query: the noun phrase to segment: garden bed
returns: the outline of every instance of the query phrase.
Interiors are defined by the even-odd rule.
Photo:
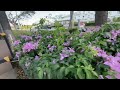
[[[87,32],[81,32],[81,33],[77,30],[70,31],[63,29],[59,29],[52,31],[40,31],[37,33],[32,34],[34,35],[23,35],[19,37],[18,36],[18,40],[14,42],[14,49],[16,53],[16,56],[19,60],[19,64],[25,72],[25,73],[29,79],[119,79],[120,77],[120,62],[119,64],[120,58],[120,45],[119,47],[120,41],[120,29],[120,25],[110,24],[106,24],[101,27],[96,26],[98,27],[87,28]]]

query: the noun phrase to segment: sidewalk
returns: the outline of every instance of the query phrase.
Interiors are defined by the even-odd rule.
[[[16,73],[14,69],[13,69],[9,71],[1,75],[0,74],[0,79],[16,79]]]
[[[15,69],[13,69],[11,63],[10,62],[6,62],[1,64],[0,65],[0,79],[16,79],[17,74]]]

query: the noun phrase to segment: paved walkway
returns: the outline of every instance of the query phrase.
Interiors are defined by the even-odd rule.
[[[16,79],[17,74],[15,69],[13,69],[11,63],[10,62],[6,62],[1,64],[0,65],[0,79]]]
[[[16,79],[16,75],[17,77],[15,70],[13,69],[9,71],[1,75],[0,74],[0,79]]]

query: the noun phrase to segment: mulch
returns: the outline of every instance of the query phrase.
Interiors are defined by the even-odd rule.
[[[12,63],[13,68],[15,68],[17,73],[17,79],[28,79],[24,72],[22,68],[20,67],[18,62],[13,62],[15,63]]]

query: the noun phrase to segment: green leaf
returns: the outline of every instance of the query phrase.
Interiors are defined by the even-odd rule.
[[[65,71],[65,76],[70,72],[69,68],[66,68]]]
[[[93,75],[94,75],[98,77],[98,74],[94,71],[92,71]]]
[[[52,79],[52,76],[51,69],[47,68],[46,71],[48,79]]]
[[[59,68],[60,66],[57,64],[55,64],[55,65],[51,67],[55,70]]]
[[[84,69],[86,73],[86,79],[93,79],[93,75],[92,75],[91,71],[90,71],[86,69]]]
[[[43,70],[41,68],[38,73],[38,77],[39,79],[43,79]]]
[[[78,68],[77,70],[77,74],[80,80],[81,79],[85,79],[85,75],[82,69],[83,68]]]
[[[57,74],[58,79],[62,79],[65,75],[65,67],[61,67]]]

